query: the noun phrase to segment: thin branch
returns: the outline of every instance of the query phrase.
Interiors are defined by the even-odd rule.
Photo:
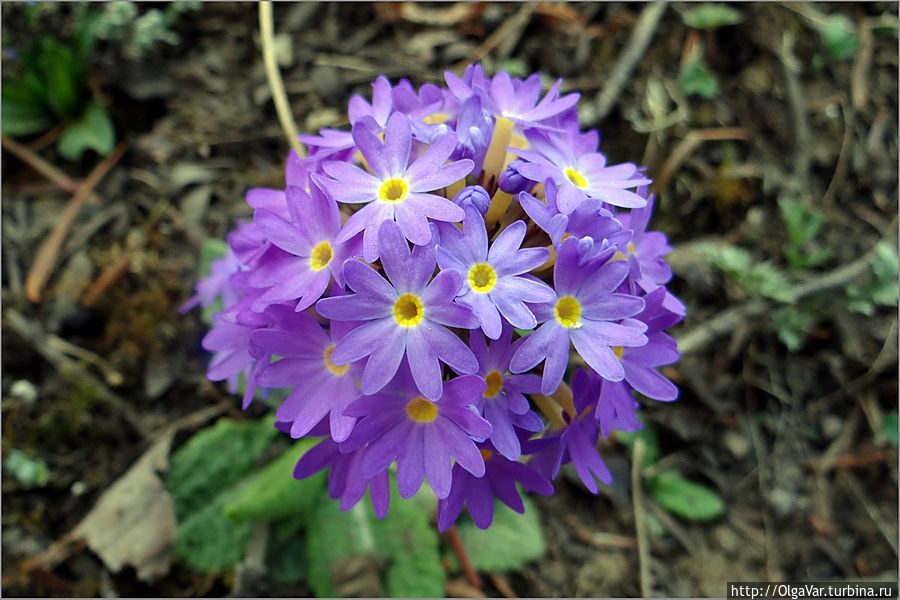
[[[272,11],[272,2],[263,0],[259,5],[259,14],[261,41],[267,81],[274,101],[279,121],[290,146],[300,158],[306,157],[306,151],[298,136],[298,129],[291,113],[283,82],[276,61],[274,46],[274,31]]]
[[[613,68],[597,100],[595,119],[598,121],[606,117],[615,104],[632,71],[646,51],[658,26],[667,4],[666,0],[660,0],[649,5],[645,8],[638,19],[631,36],[618,61]]]
[[[453,551],[456,556],[465,577],[469,584],[478,589],[481,589],[481,582],[477,572],[469,559],[455,525],[452,525],[446,532],[447,539]]]
[[[94,189],[111,168],[122,158],[127,146],[123,139],[110,155],[97,165],[84,182],[80,185],[56,223],[53,229],[38,250],[25,281],[25,290],[27,298],[32,302],[40,302],[44,286],[52,273],[64,241],[82,208],[92,194]]]
[[[635,441],[632,459],[631,478],[633,505],[638,552],[641,596],[645,598],[650,597],[652,584],[649,564],[650,560],[648,534],[643,503],[643,484],[641,475],[645,451],[644,441],[637,437]]]
[[[2,138],[2,147],[30,166],[36,171],[64,191],[74,194],[78,189],[80,184],[71,178],[64,172],[38,155],[35,151],[4,134]],[[100,198],[92,193],[89,199],[94,201]]]

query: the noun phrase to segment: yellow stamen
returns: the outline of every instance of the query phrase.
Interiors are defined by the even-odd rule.
[[[325,240],[314,246],[309,258],[309,264],[311,269],[317,272],[326,268],[330,263],[334,256],[333,248],[329,241]]]
[[[470,269],[468,275],[468,283],[471,289],[478,293],[487,293],[493,290],[497,281],[497,274],[494,268],[486,262],[474,264]]]
[[[580,189],[584,189],[588,186],[588,182],[584,175],[577,170],[571,167],[567,167],[564,171],[564,173],[568,180],[574,185]]]
[[[482,457],[485,462],[489,460],[492,456],[493,455],[493,451],[486,449],[480,449],[480,452]]]
[[[621,251],[617,251],[611,259],[612,260],[627,260],[627,256]],[[630,255],[634,255],[636,250],[634,244],[630,241],[626,246],[626,250]]]
[[[434,403],[420,396],[409,401],[405,408],[407,414],[411,420],[420,423],[429,423],[434,421],[438,415],[438,409],[435,403]]]
[[[486,153],[483,168],[482,185],[487,186],[497,181],[502,170],[507,157],[507,149],[509,145],[514,126],[513,121],[501,116],[496,119],[490,144]]]
[[[409,185],[405,178],[391,178],[384,181],[379,188],[378,193],[378,199],[387,203],[398,203],[404,200],[407,196],[409,192]]]
[[[332,343],[325,348],[324,355],[324,362],[327,370],[333,375],[337,377],[340,377],[346,374],[350,365],[337,365],[332,362],[331,358],[336,344]]]
[[[502,389],[503,383],[503,376],[497,371],[490,371],[485,377],[485,379],[487,386],[483,394],[483,398],[492,398],[498,395]]]
[[[398,298],[394,303],[393,312],[394,318],[398,325],[409,328],[417,326],[424,319],[424,307],[419,297],[411,293],[406,293]]]
[[[621,359],[623,355],[623,347],[619,346],[617,346],[613,348],[613,349],[615,356],[619,359]]]
[[[436,112],[426,116],[422,119],[423,123],[428,124],[440,124],[444,123],[450,119],[451,115],[445,112]]]
[[[581,327],[581,306],[577,299],[572,296],[564,296],[557,301],[554,312],[555,317],[559,324],[566,328],[575,329]]]

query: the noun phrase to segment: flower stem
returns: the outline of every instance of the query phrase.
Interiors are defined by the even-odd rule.
[[[262,1],[259,5],[259,14],[261,41],[265,68],[268,83],[275,105],[280,124],[291,147],[301,159],[306,156],[306,152],[298,137],[298,131],[292,116],[281,76],[277,66],[274,47],[274,31],[272,11],[272,5],[270,1]]]
[[[469,584],[476,588],[481,589],[481,584],[480,577],[474,568],[467,554],[460,538],[455,523],[446,532],[447,539],[460,564],[460,566]]]

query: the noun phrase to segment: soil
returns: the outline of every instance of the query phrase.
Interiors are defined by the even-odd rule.
[[[52,569],[26,569],[28,559],[43,553],[77,524],[101,495],[147,449],[146,436],[182,416],[224,400],[237,418],[239,401],[206,381],[200,315],[178,313],[196,278],[201,243],[207,236],[220,238],[251,211],[242,198],[249,187],[280,187],[287,149],[265,81],[255,4],[209,3],[177,20],[178,44],[156,48],[137,60],[123,58],[114,44],[102,45],[91,70],[91,86],[109,109],[126,150],[76,219],[40,302],[28,302],[23,285],[39,248],[71,197],[7,150],[3,155],[3,457],[15,448],[48,464],[48,484],[31,489],[3,469],[2,559],[4,595],[223,595],[233,589],[231,576],[205,577],[178,566],[153,586],[139,583],[133,569],[112,575],[89,550],[74,551]],[[884,239],[897,246],[897,4],[826,4],[815,10],[844,16],[862,32],[854,55],[843,61],[830,58],[804,5],[740,4],[741,23],[711,31],[691,31],[681,20],[687,5],[670,4],[607,115],[599,114],[600,99],[645,6],[641,4],[310,4],[276,4],[276,29],[291,110],[303,132],[346,124],[346,102],[352,93],[367,94],[376,75],[439,82],[445,69],[480,57],[488,70],[509,65],[565,78],[567,88],[581,90],[585,125],[599,128],[610,161],[639,161],[658,182],[655,226],[671,237],[676,277],[671,287],[689,306],[688,318],[674,333],[681,339],[752,299],[697,254],[699,241],[737,245],[787,271],[783,247],[788,239],[777,202],[786,195],[814,206],[826,216],[819,239],[832,256],[814,269],[793,274],[795,281],[812,280],[859,258]],[[687,522],[662,510],[644,493],[649,533],[649,592],[667,596],[725,596],[727,581],[784,581],[897,577],[898,502],[897,451],[882,436],[884,417],[897,408],[897,310],[883,306],[867,317],[846,309],[846,282],[815,297],[815,323],[798,350],[789,352],[769,323],[767,308],[736,319],[666,372],[682,387],[678,403],[645,405],[645,416],[659,434],[661,463],[719,492],[727,507],[723,516],[710,522]],[[517,571],[484,578],[485,595],[633,597],[642,594],[629,457],[622,444],[611,442],[602,449],[616,481],[595,498],[565,471],[552,498],[537,498],[548,546],[543,558]],[[680,63],[700,44],[719,87],[713,98],[685,97],[678,84]],[[46,143],[37,154],[75,179],[83,179],[101,159],[89,152],[80,163],[66,162]],[[3,34],[8,48],[23,43],[22,5],[3,4]],[[64,6],[45,11],[46,24],[71,28],[72,9]],[[88,303],[84,295],[110,269],[117,274]],[[269,595],[301,595],[309,591],[268,584],[263,589]]]

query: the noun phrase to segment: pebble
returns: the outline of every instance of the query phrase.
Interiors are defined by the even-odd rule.
[[[11,387],[9,392],[11,397],[27,405],[31,405],[35,403],[38,395],[38,391],[34,384],[25,379],[21,379],[14,382]]]

